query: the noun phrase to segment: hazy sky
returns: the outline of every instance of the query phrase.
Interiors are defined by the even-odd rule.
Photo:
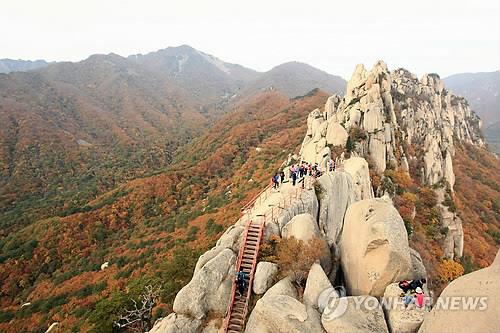
[[[111,0],[0,0],[0,58],[62,60],[79,61],[95,53],[117,53],[124,56],[139,53],[145,53],[170,46],[187,44],[225,60],[263,71],[284,62],[294,60],[305,62],[334,74],[349,78],[357,62],[371,66],[378,59],[386,60],[390,68],[405,67],[420,75],[426,72],[436,72],[444,76],[459,72],[491,71],[500,69],[500,0],[369,0],[365,1],[343,0],[318,1],[312,0],[295,1],[259,0],[184,0],[180,1],[158,0],[125,1]]]

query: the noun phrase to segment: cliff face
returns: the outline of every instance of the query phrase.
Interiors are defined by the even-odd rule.
[[[308,160],[324,164],[328,146],[344,146],[348,143],[346,133],[350,133],[351,142],[353,151],[368,158],[377,172],[382,175],[387,168],[395,169],[400,168],[409,171],[408,160],[414,160],[424,184],[435,185],[444,178],[453,189],[454,177],[452,165],[452,157],[455,153],[454,140],[481,146],[485,145],[480,133],[480,121],[476,114],[470,109],[466,100],[450,93],[436,74],[425,74],[420,81],[413,74],[401,68],[390,73],[385,63],[378,61],[370,72],[362,65],[358,65],[348,85],[345,97],[341,99],[337,96],[330,97],[322,114],[318,110],[313,112],[314,122],[308,120],[309,130],[303,144],[302,155]],[[311,159],[311,150],[315,151],[316,157]]]
[[[447,190],[453,192],[455,177],[452,160],[455,153],[455,144],[470,144],[483,148],[484,143],[480,130],[481,123],[479,117],[470,109],[466,100],[449,92],[437,74],[425,74],[420,81],[412,74],[403,68],[390,72],[385,63],[378,61],[370,72],[358,64],[348,85],[346,94],[342,99],[338,96],[329,97],[323,112],[317,109],[310,113],[308,120],[308,131],[302,145],[301,153],[302,159],[312,163],[317,163],[325,170],[330,159],[337,159],[341,164],[345,153],[355,154],[366,158],[372,171],[382,177],[382,184],[374,190],[380,196],[388,192],[383,180],[390,181],[386,176],[386,170],[403,171],[414,178],[423,185],[436,187],[441,226],[448,230],[444,244],[445,254],[447,258],[461,257],[463,253],[463,233],[462,220],[444,204]]]

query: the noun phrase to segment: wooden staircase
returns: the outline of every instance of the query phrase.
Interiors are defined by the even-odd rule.
[[[257,222],[252,220],[247,223],[244,234],[243,242],[241,247],[236,265],[236,271],[239,272],[241,268],[248,275],[247,282],[247,287],[243,295],[239,295],[236,287],[236,283],[233,283],[231,295],[231,300],[224,323],[224,332],[229,333],[239,333],[244,331],[249,302],[252,290],[252,286],[260,245],[263,235],[265,224],[265,219],[261,222]]]

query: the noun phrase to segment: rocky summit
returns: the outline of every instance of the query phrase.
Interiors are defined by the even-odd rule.
[[[444,289],[440,298],[454,296],[490,296],[485,302],[490,306],[486,311],[452,312],[427,300],[420,308],[412,302],[406,307],[401,303],[399,308],[389,301],[402,302],[398,282],[403,279],[414,280],[429,277],[419,252],[410,247],[408,227],[395,206],[395,190],[390,171],[415,178],[423,186],[431,186],[436,194],[436,208],[441,216],[440,227],[448,231],[442,245],[446,257],[450,259],[462,257],[464,241],[462,220],[446,201],[454,190],[455,180],[453,161],[457,145],[485,146],[480,131],[480,120],[469,107],[466,100],[449,92],[437,74],[424,75],[420,80],[405,69],[389,70],[384,62],[378,61],[370,71],[360,64],[356,67],[344,97],[331,96],[323,109],[314,109],[307,118],[307,130],[298,155],[291,155],[281,166],[286,178],[277,189],[268,188],[242,211],[242,217],[224,233],[215,246],[199,258],[192,280],[176,296],[173,313],[157,322],[151,332],[244,332],[251,333],[309,332],[492,332],[500,327],[500,322],[494,311],[498,304],[498,257],[491,267],[463,276]],[[241,308],[242,319],[237,325],[227,319],[235,307],[231,287],[239,262],[238,255],[245,257],[248,220],[265,224],[260,255],[255,262],[256,269],[249,268],[253,285],[253,301]],[[317,241],[313,256],[305,246],[299,255],[291,260],[297,264],[290,270],[273,248],[276,243],[312,244],[313,239]],[[307,164],[305,175],[292,176],[293,165]],[[426,298],[434,293],[425,283],[422,287]],[[318,260],[298,267],[310,255]],[[301,269],[307,271],[301,278],[297,273]]]

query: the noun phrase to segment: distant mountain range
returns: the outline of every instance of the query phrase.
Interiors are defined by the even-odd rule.
[[[63,211],[70,212],[72,207],[116,186],[126,180],[164,168],[169,164],[175,150],[204,131],[210,123],[233,108],[240,101],[266,90],[279,90],[289,97],[306,94],[317,87],[329,94],[344,91],[346,83],[341,77],[333,76],[303,63],[287,63],[263,73],[224,61],[188,46],[184,45],[146,54],[124,57],[114,54],[92,56],[80,62],[39,63],[42,67],[28,71],[35,62],[4,61],[14,73],[0,74],[0,211],[0,226],[4,233],[10,227],[30,224],[34,216],[39,218]]]
[[[483,121],[483,130],[485,137],[488,142],[491,149],[497,153],[500,153],[500,70],[493,72],[469,73],[455,74],[444,79],[447,87],[455,93],[464,97],[468,100],[472,108],[480,117]]]
[[[31,70],[44,67],[50,64],[44,60],[36,60],[34,61],[26,60],[1,59],[0,60],[0,73],[6,73]]]
[[[500,122],[500,71],[496,71],[494,72],[472,73],[463,73],[450,76],[444,79],[447,88],[455,93],[464,97],[468,100],[473,110],[480,116],[484,123],[484,127],[488,127],[495,123]]]

